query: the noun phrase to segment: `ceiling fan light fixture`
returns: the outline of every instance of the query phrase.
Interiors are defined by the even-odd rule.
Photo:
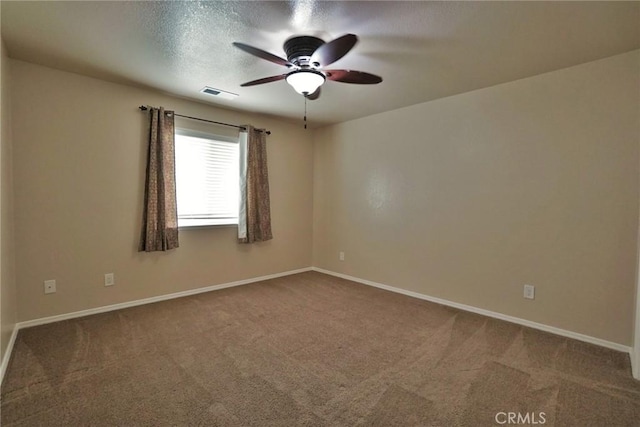
[[[295,91],[303,95],[309,95],[314,93],[325,81],[325,76],[319,72],[311,70],[298,70],[287,75],[286,79],[287,83],[293,87]]]

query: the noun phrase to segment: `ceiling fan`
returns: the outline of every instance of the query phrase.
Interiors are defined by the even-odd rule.
[[[242,87],[251,86],[283,80],[287,81],[295,90],[306,98],[312,100],[318,99],[320,95],[320,88],[327,79],[339,82],[357,84],[376,84],[381,82],[382,78],[376,75],[360,71],[339,69],[329,70],[323,68],[340,59],[354,47],[358,40],[357,36],[353,34],[347,34],[326,43],[320,38],[309,36],[297,36],[287,39],[283,46],[287,59],[277,56],[258,48],[238,42],[232,44],[238,48],[250,54],[277,64],[285,66],[291,70],[284,74],[259,79],[244,83]]]

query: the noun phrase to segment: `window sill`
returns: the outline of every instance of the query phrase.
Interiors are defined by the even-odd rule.
[[[228,218],[226,219],[178,219],[178,228],[181,229],[193,228],[210,227],[237,227],[238,223],[238,218]]]

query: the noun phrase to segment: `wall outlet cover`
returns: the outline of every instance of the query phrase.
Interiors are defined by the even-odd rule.
[[[44,283],[44,293],[46,294],[55,293],[56,291],[56,281],[54,280],[45,280]]]
[[[104,275],[104,286],[112,286],[115,284],[115,280],[114,273],[108,273]]]
[[[524,298],[527,299],[534,299],[535,297],[535,288],[533,285],[529,285],[527,284],[525,285],[524,286]]]

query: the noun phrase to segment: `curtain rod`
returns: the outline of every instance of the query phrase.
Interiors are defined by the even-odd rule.
[[[174,115],[177,116],[189,119],[201,121],[211,123],[217,124],[225,126],[234,127],[240,129],[245,130],[245,126],[242,126],[215,121],[205,119],[189,116],[178,114],[174,112]],[[271,133],[270,131],[262,129],[255,129],[260,132],[264,132],[268,135],[272,134]],[[149,109],[145,106],[139,106],[140,111],[145,111]]]

